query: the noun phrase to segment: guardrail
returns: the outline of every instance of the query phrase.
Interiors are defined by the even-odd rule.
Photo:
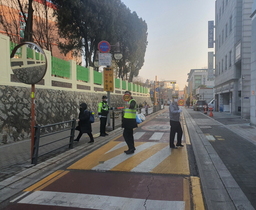
[[[74,118],[73,120],[61,122],[59,123],[51,124],[43,126],[37,125],[35,127],[34,146],[31,161],[31,163],[36,165],[39,157],[44,156],[55,151],[60,149],[66,147],[69,149],[73,149],[73,143],[75,131],[76,121]],[[48,137],[50,136],[54,136],[52,135],[58,136],[58,139],[52,139]],[[52,132],[53,128],[54,127],[55,127],[57,131]],[[67,140],[68,138],[69,142],[67,142],[63,140]],[[68,133],[66,132],[71,131]],[[43,133],[45,134],[40,134]],[[47,137],[49,138],[44,138]],[[40,152],[39,150],[40,147]]]

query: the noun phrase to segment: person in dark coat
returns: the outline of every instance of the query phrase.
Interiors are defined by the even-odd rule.
[[[92,128],[91,123],[89,119],[90,119],[90,113],[91,112],[87,111],[87,105],[86,103],[82,103],[81,105],[80,103],[80,109],[78,125],[76,128],[76,130],[79,130],[79,133],[77,137],[74,141],[79,141],[83,133],[87,133],[90,138],[90,141],[87,143],[93,143],[94,141],[94,139],[92,133]]]
[[[182,147],[185,146],[181,144],[183,131],[180,123],[180,114],[182,110],[178,108],[178,98],[175,94],[173,97],[173,101],[170,105],[169,108],[170,126],[171,126],[170,131],[170,148],[172,148],[177,149],[178,147]],[[176,134],[177,132],[177,143],[175,147],[174,140]]]

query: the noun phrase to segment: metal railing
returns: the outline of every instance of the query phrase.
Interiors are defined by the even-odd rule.
[[[31,163],[36,165],[38,161],[38,158],[44,156],[62,148],[66,148],[71,149],[73,148],[73,143],[75,131],[76,121],[74,118],[73,120],[61,122],[59,123],[51,124],[43,126],[37,125],[35,127],[34,146],[31,161]],[[68,138],[69,142],[67,142],[63,140],[67,140]],[[54,136],[54,139],[50,138]],[[39,152],[39,147],[40,149],[40,155]]]

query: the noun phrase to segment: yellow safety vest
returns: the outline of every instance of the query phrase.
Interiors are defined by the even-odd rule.
[[[129,119],[136,119],[136,106],[135,109],[131,109],[127,108],[124,109],[124,118]],[[127,103],[129,104],[132,102],[130,101],[134,101],[136,100],[132,99]]]

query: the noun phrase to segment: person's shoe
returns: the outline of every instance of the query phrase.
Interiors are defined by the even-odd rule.
[[[105,137],[107,135],[103,134],[100,134],[99,137]]]
[[[94,143],[94,141],[90,141],[87,143]]]
[[[77,139],[72,140],[75,141],[79,142],[79,140]]]
[[[134,149],[129,150],[125,151],[126,154],[133,154],[134,153]]]
[[[185,146],[181,144],[179,145],[175,145],[178,147],[183,147]]]
[[[178,149],[178,147],[174,146],[170,146],[170,148],[174,149]]]

